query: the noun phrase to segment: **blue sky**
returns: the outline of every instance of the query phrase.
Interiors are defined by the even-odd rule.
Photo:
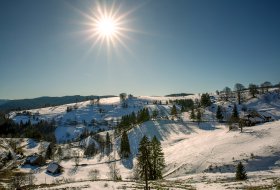
[[[120,7],[119,14],[130,12],[125,18],[125,27],[135,31],[122,33],[127,37],[122,39],[126,48],[119,44],[109,52],[107,46],[98,43],[91,49],[95,39],[89,39],[83,32],[88,28],[83,24],[89,20],[81,13],[92,15],[90,9],[95,9],[96,1],[60,1],[54,0],[42,1],[32,0],[18,1],[10,0],[0,2],[0,98],[16,99],[43,96],[86,95],[106,95],[113,94],[117,95],[122,92],[131,93],[135,95],[163,95],[180,92],[203,92],[221,90],[226,86],[232,87],[237,82],[247,85],[252,82],[258,84],[268,80],[274,84],[280,82],[280,1],[274,0],[185,0],[115,1],[115,5]],[[108,1],[103,5],[111,7],[113,1]]]

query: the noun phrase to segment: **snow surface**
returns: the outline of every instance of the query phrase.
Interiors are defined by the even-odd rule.
[[[182,184],[189,183],[193,188],[202,189],[225,189],[229,186],[233,188],[256,184],[263,185],[272,183],[272,178],[279,179],[280,169],[280,107],[279,94],[271,93],[250,100],[242,105],[237,106],[241,113],[242,106],[246,105],[248,109],[252,109],[272,115],[275,121],[270,122],[251,127],[245,127],[243,132],[235,130],[229,131],[228,126],[215,122],[216,107],[221,104],[225,115],[229,115],[234,107],[232,102],[215,101],[211,107],[204,109],[203,120],[208,121],[198,124],[190,121],[188,112],[183,113],[173,120],[168,120],[164,117],[170,117],[171,104],[165,105],[165,100],[190,98],[195,99],[199,97],[198,95],[183,97],[154,97],[142,96],[128,100],[128,108],[122,108],[118,97],[100,99],[100,105],[92,105],[89,101],[76,104],[78,109],[71,112],[66,112],[67,106],[75,106],[75,104],[31,110],[32,113],[39,113],[36,117],[47,120],[55,119],[58,124],[56,131],[57,140],[61,142],[65,140],[75,138],[84,130],[98,130],[102,128],[112,133],[115,120],[133,111],[135,112],[146,106],[149,110],[158,109],[161,115],[158,119],[149,121],[135,127],[128,132],[132,155],[128,160],[120,160],[118,153],[120,142],[119,138],[115,139],[114,146],[116,153],[116,167],[120,172],[123,180],[130,180],[133,174],[133,167],[136,162],[136,157],[139,142],[144,134],[151,138],[155,136],[161,141],[166,163],[166,167],[164,171],[164,179],[171,184],[179,180]],[[70,181],[89,180],[89,171],[95,169],[100,171],[99,179],[109,180],[109,165],[114,162],[113,153],[109,156],[99,154],[92,158],[80,158],[80,166],[76,167],[73,159],[60,161],[60,165],[65,169],[61,175],[53,176],[46,173],[46,167],[42,167],[34,171],[37,179],[36,184],[45,183],[49,184],[57,181]],[[134,182],[116,183],[108,181],[99,181],[95,182],[76,182],[70,185],[66,184],[60,187],[82,186],[86,189],[103,189],[105,184],[108,183],[108,189],[116,189],[121,187],[125,184],[138,185]],[[236,165],[241,160],[248,172],[249,180],[245,182],[237,182],[233,180]],[[18,116],[14,112],[9,116],[19,123],[26,116]],[[63,148],[64,151],[77,150],[83,155],[83,150],[78,147]],[[151,103],[156,100],[162,101],[163,105],[155,105]],[[93,119],[97,120],[97,125],[89,125]],[[22,168],[23,171],[29,171],[31,168]],[[108,123],[104,125],[104,121],[114,121]],[[104,137],[107,132],[100,132]],[[76,119],[75,125],[70,123]],[[182,189],[179,187],[175,187],[171,189]],[[31,117],[32,122],[37,121]],[[39,147],[35,144],[33,148]],[[103,110],[100,114],[99,109]]]

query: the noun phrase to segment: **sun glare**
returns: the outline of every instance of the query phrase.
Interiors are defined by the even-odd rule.
[[[130,41],[133,41],[131,34],[134,33],[138,33],[140,32],[132,27],[131,21],[135,19],[130,15],[140,7],[138,6],[128,10],[124,8],[123,4],[114,2],[107,4],[103,1],[99,1],[92,5],[91,5],[88,11],[82,11],[78,9],[74,9],[77,11],[86,19],[79,23],[84,26],[79,34],[83,35],[86,43],[91,43],[91,47],[87,50],[86,55],[89,55],[94,48],[98,53],[102,53],[105,48],[108,55],[115,55],[122,56],[125,51],[132,53],[131,48],[129,48],[127,43]],[[98,50],[96,46],[99,46]]]
[[[133,31],[126,27],[128,21],[127,17],[131,12],[125,12],[121,13],[120,7],[115,7],[115,3],[111,6],[98,4],[91,8],[91,14],[83,14],[87,19],[86,26],[87,24],[87,31],[88,38],[94,42],[93,45],[94,46],[97,44],[101,45],[105,45],[108,47],[112,48],[116,47],[120,45],[126,48],[124,41],[125,39],[129,39],[127,33]]]
[[[116,22],[113,18],[106,18],[102,19],[97,22],[97,26],[96,27],[98,32],[105,37],[111,37],[116,34],[117,31]]]

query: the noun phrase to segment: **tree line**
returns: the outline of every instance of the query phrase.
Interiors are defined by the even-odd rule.
[[[42,120],[35,124],[32,124],[30,120],[29,119],[26,123],[20,122],[20,124],[15,123],[12,119],[5,117],[5,115],[4,114],[0,114],[0,136],[3,137],[24,138],[32,138],[38,140],[43,140],[51,142],[55,142],[56,141],[55,136],[55,120],[47,121]]]
[[[280,90],[280,83],[275,85],[272,85],[272,83],[268,81],[264,82],[259,85],[252,83],[249,84],[247,88],[242,84],[240,83],[236,83],[233,88],[233,90],[229,87],[228,86],[226,87],[221,91],[216,91],[217,95],[218,95],[223,99],[226,101],[228,101],[235,93],[239,105],[242,101],[242,96],[245,91],[249,91],[247,92],[253,97],[251,98],[255,98],[257,94],[263,94],[269,91],[269,88],[279,88]]]
[[[134,113],[136,112],[132,112],[132,113],[121,117],[121,120],[118,122],[117,127],[117,132],[121,132],[123,130],[128,130],[132,127],[137,124],[141,124],[142,123],[150,120],[150,116],[148,108],[143,108],[137,112],[137,114]]]

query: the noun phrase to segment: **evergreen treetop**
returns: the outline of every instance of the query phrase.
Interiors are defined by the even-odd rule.
[[[247,175],[245,169],[245,168],[241,162],[239,162],[236,169],[236,180],[246,180],[247,179]]]

